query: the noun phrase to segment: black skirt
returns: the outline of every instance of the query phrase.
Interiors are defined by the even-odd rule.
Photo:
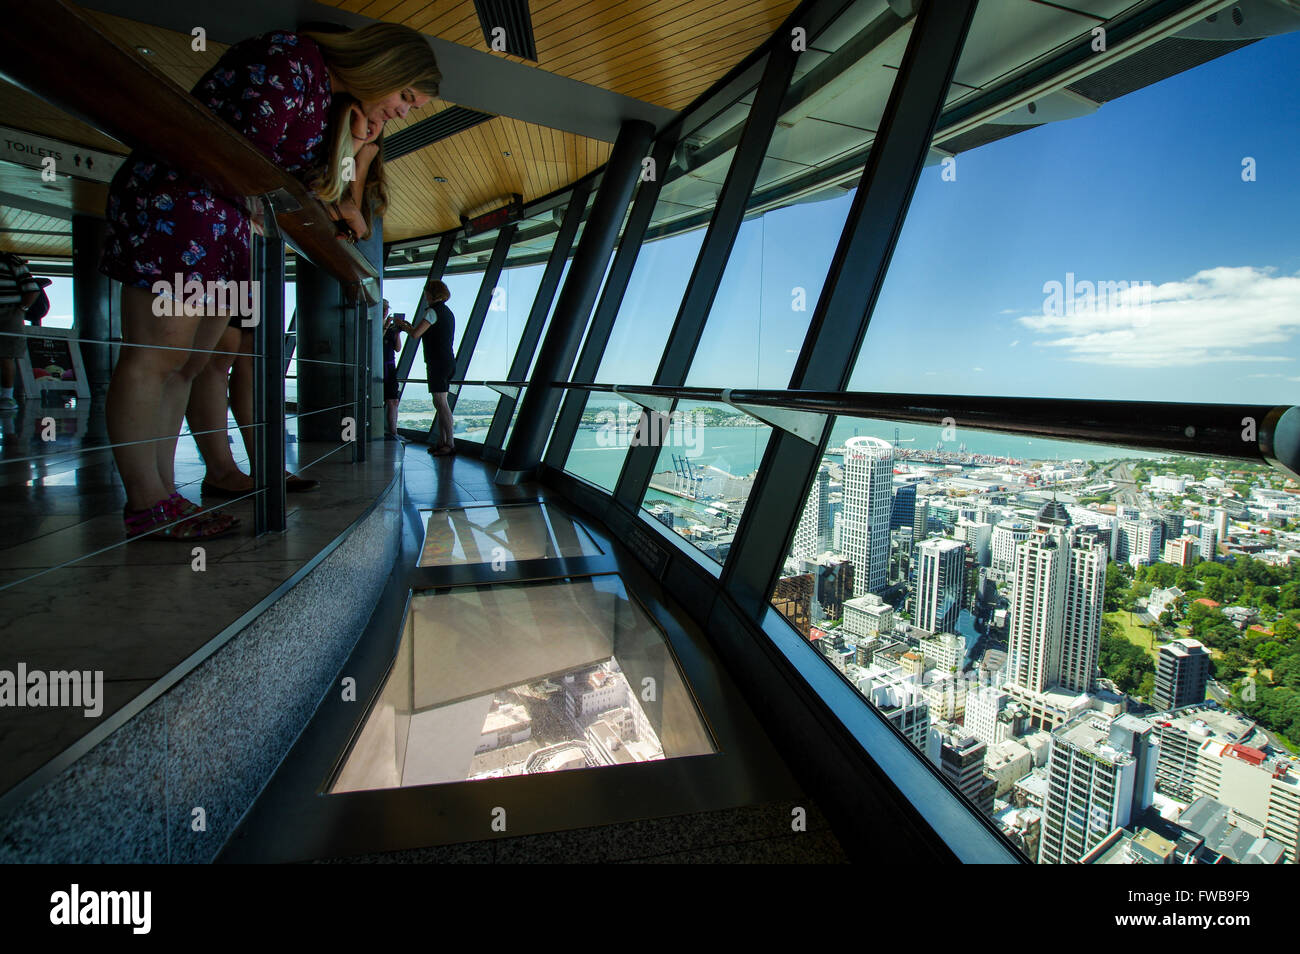
[[[453,361],[447,360],[440,360],[432,362],[426,362],[428,389],[431,394],[448,392],[450,387],[449,383],[453,372]]]

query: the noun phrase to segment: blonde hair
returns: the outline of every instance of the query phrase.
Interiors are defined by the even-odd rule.
[[[380,22],[362,28],[341,33],[306,31],[302,33],[318,44],[329,69],[341,79],[349,92],[359,100],[381,99],[396,91],[410,87],[432,97],[438,97],[441,77],[436,58],[425,37],[413,29],[399,24]]]
[[[398,24],[380,22],[359,29],[338,33],[308,30],[301,34],[317,43],[329,69],[338,76],[350,95],[335,95],[331,112],[328,147],[319,171],[311,183],[318,196],[326,202],[337,202],[349,189],[343,172],[346,160],[354,157],[348,109],[355,101],[381,99],[409,87],[432,97],[439,96],[441,76],[434,53],[423,36],[411,28]],[[382,215],[388,201],[381,154],[377,154],[370,164],[364,190],[365,206],[376,205],[375,215]],[[362,214],[370,225],[370,210],[363,207]]]

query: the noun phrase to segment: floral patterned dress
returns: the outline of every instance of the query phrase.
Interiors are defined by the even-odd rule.
[[[110,185],[107,209],[108,231],[100,271],[123,284],[149,289],[156,281],[174,282],[175,273],[199,282],[248,281],[251,273],[250,223],[243,198],[219,195],[205,179],[170,165],[143,150],[135,150],[119,170]],[[191,93],[284,170],[303,179],[324,143],[332,93],[326,65],[318,45],[307,36],[278,32],[236,43],[200,80]]]

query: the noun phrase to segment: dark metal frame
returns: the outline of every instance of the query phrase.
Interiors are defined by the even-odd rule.
[[[554,242],[507,375],[511,381],[522,380],[527,375],[553,303],[580,224],[584,216],[591,186],[590,181],[585,179],[575,185],[560,228]],[[498,402],[493,419],[483,443],[491,457],[499,454],[519,400],[503,394]]]
[[[287,525],[285,478],[285,442],[286,438],[284,357],[285,247],[276,219],[272,202],[263,198],[263,236],[254,236],[253,253],[254,277],[260,298],[260,320],[254,331],[254,352],[262,360],[254,375],[253,413],[259,425],[256,429],[257,452],[252,474],[257,492],[254,496],[254,533],[283,532]]]

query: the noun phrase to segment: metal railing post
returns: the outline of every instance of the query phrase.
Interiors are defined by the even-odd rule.
[[[254,294],[259,297],[260,319],[254,329],[254,353],[262,360],[254,375],[254,419],[257,424],[252,474],[258,492],[254,499],[254,533],[281,532],[286,529],[285,467],[284,318],[285,296],[285,258],[284,245],[271,202],[263,198],[263,236],[254,236],[253,248]]]

